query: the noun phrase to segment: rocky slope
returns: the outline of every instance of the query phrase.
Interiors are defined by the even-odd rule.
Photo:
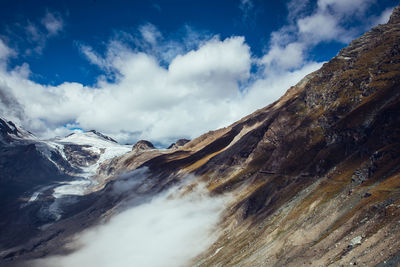
[[[1,255],[5,264],[15,264],[25,260],[68,251],[64,244],[69,242],[74,234],[89,226],[107,219],[116,212],[122,200],[139,194],[162,191],[192,174],[196,176],[192,183],[205,182],[212,195],[229,194],[234,196],[219,225],[223,233],[211,247],[187,265],[194,266],[339,266],[349,265],[374,266],[398,266],[400,258],[400,7],[394,10],[388,24],[378,26],[354,41],[318,71],[310,74],[274,103],[248,116],[228,127],[207,133],[178,147],[169,150],[137,149],[106,162],[99,167],[95,178],[103,184],[90,194],[80,197],[76,206],[72,205],[61,220],[47,227],[45,231],[37,231],[34,237],[17,247],[6,246]],[[130,171],[141,168],[144,187],[133,187],[117,194],[113,188],[121,179],[130,180]]]

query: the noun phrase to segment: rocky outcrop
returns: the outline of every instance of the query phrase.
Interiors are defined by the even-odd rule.
[[[167,149],[176,149],[183,146],[187,143],[191,141],[187,139],[178,139],[176,142],[171,144]]]
[[[17,136],[19,135],[18,131],[16,127],[11,121],[7,122],[5,120],[1,119],[0,119],[0,129],[1,139],[7,142],[9,142],[11,139],[10,134],[13,135]]]
[[[396,24],[400,23],[400,6],[397,6],[393,11],[388,22],[388,25],[392,24]]]
[[[13,142],[17,142],[21,143],[24,139],[32,139],[35,137],[28,131],[26,131],[22,129],[17,126],[11,121],[7,121],[6,119],[0,118],[0,142],[4,145],[9,144]]]
[[[94,164],[99,160],[100,156],[100,154],[94,152],[88,149],[91,146],[87,145],[65,144],[63,150],[65,154],[67,161],[74,166],[79,167],[86,167]]]
[[[132,151],[137,152],[135,153],[141,152],[152,149],[155,149],[154,145],[150,142],[146,140],[140,140],[133,146]]]

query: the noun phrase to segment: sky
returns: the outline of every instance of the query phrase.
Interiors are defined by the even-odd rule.
[[[208,131],[227,126],[244,116],[277,100],[284,92],[307,74],[318,69],[351,41],[375,25],[386,23],[392,10],[400,2],[393,0],[289,0],[285,1],[235,0],[206,1],[170,0],[116,1],[96,0],[25,1],[19,0],[1,0],[0,16],[0,116],[13,121],[42,138],[64,136],[77,129],[88,130],[95,129],[123,143],[133,143],[140,139],[146,139],[161,147],[166,146],[180,138],[194,138]]]

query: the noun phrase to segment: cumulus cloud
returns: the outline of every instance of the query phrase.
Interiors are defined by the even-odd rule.
[[[229,106],[228,102],[239,96],[239,84],[250,77],[251,56],[249,48],[242,37],[233,37],[222,40],[216,37],[196,49],[175,57],[167,68],[163,67],[154,56],[132,50],[117,41],[111,42],[104,58],[95,53],[88,47],[81,48],[91,62],[103,68],[113,69],[118,72],[118,80],[111,82],[101,79],[94,88],[75,83],[64,83],[58,86],[43,86],[35,83],[23,76],[21,71],[11,73],[3,71],[0,76],[6,85],[13,89],[14,94],[31,118],[39,118],[51,125],[63,125],[74,122],[88,129],[94,128],[118,136],[121,129],[130,132],[140,132],[138,138],[147,138],[159,140],[169,136],[177,137],[182,136],[193,137],[205,131],[205,126],[210,129],[222,126],[221,122],[226,123],[232,118],[227,120],[223,110]]]
[[[207,41],[198,42],[198,47],[175,55],[165,67],[155,54],[133,50],[121,40],[114,39],[109,42],[105,53],[101,55],[86,45],[81,45],[80,50],[91,63],[106,71],[106,75],[114,73],[115,79],[111,81],[101,76],[95,86],[87,86],[77,83],[66,82],[57,86],[45,86],[32,82],[29,78],[30,72],[28,67],[7,71],[3,69],[0,73],[0,79],[7,88],[11,88],[12,94],[27,115],[21,123],[30,130],[44,137],[51,137],[64,134],[68,131],[67,127],[81,127],[85,129],[96,129],[112,136],[122,142],[133,142],[139,139],[148,139],[166,145],[178,138],[184,137],[193,138],[209,130],[225,126],[255,110],[264,106],[276,99],[290,86],[294,84],[312,69],[319,67],[318,63],[304,66],[295,72],[278,73],[267,76],[252,76],[250,69],[254,62],[250,50],[243,37],[232,37],[221,40],[217,35]],[[156,30],[152,27],[147,26],[141,30],[145,42],[156,43],[156,38],[150,37]]]
[[[334,15],[326,14],[314,14],[316,15],[306,17],[298,21],[298,27],[300,35],[306,35],[312,42],[317,43],[321,41],[329,41],[339,37],[341,41],[343,35],[345,35],[345,31],[338,23],[338,21]]]
[[[277,45],[272,46],[268,53],[263,57],[261,62],[267,66],[269,71],[277,70],[281,69],[285,70],[295,68],[302,64],[304,61],[304,51],[306,48],[303,43],[297,42],[293,42],[285,46],[281,46]]]
[[[293,0],[288,3],[288,25],[283,26],[281,29],[272,33],[267,54],[260,61],[266,65],[265,72],[280,70],[292,70],[310,62],[307,61],[309,51],[318,44],[332,42],[347,43],[372,26],[380,22],[376,21],[371,24],[366,13],[377,0],[356,0],[352,1],[342,0],[318,0],[316,4],[316,8],[310,12],[310,1],[305,1]],[[385,20],[387,11],[380,17],[381,21]],[[352,22],[350,27],[350,21]]]
[[[210,197],[203,186],[199,185],[189,193],[185,193],[186,187],[175,187],[165,193],[155,196],[151,200],[129,209],[111,218],[110,222],[86,231],[77,238],[75,244],[78,249],[73,253],[69,255],[49,258],[35,262],[36,266],[55,266],[59,267],[68,266],[108,267],[113,266],[145,266],[150,267],[173,266],[184,266],[191,259],[210,246],[218,237],[219,233],[216,226],[229,198],[225,197]]]
[[[346,1],[319,0],[314,10],[310,10],[308,1],[297,7],[298,0],[294,0],[288,3],[289,11],[288,24],[272,33],[265,54],[259,58],[255,58],[244,38],[238,35],[223,39],[218,36],[211,36],[186,27],[180,39],[164,35],[151,23],[142,24],[134,34],[119,31],[108,41],[100,52],[89,45],[76,41],[77,47],[84,57],[92,64],[103,70],[104,74],[98,77],[97,83],[91,86],[78,83],[66,82],[56,86],[38,84],[30,80],[29,66],[25,65],[11,70],[0,68],[0,81],[3,88],[8,88],[7,96],[12,95],[25,115],[21,122],[23,126],[43,137],[51,137],[69,132],[67,127],[80,127],[84,129],[96,129],[124,143],[145,139],[167,145],[179,138],[194,138],[206,131],[226,126],[255,110],[264,107],[275,100],[308,73],[318,69],[323,63],[310,60],[309,51],[322,42],[339,42],[346,43],[362,30],[371,21],[365,21],[365,15],[373,0],[355,0],[356,4]],[[46,26],[49,32],[59,32],[62,28],[63,22],[56,22],[58,15],[46,15],[44,21],[55,24]],[[0,41],[0,58],[10,56],[12,49]],[[346,23],[354,17],[359,23],[354,27],[346,27]],[[32,39],[36,38],[36,27],[30,27],[29,31]],[[379,21],[386,20],[388,10],[379,17]],[[252,2],[242,1],[245,6]]]

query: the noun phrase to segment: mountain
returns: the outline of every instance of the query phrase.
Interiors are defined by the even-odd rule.
[[[12,143],[15,139],[20,141],[26,139],[34,139],[34,138],[33,134],[21,128],[16,126],[12,121],[8,121],[3,118],[0,117],[0,142],[4,144],[8,143]]]
[[[155,149],[154,145],[150,142],[146,140],[140,140],[133,146],[132,151],[138,152],[147,150],[151,149]]]
[[[63,138],[57,138],[50,140],[41,140],[29,132],[9,121],[0,118],[0,197],[0,241],[10,245],[20,241],[19,232],[25,230],[24,237],[29,237],[37,231],[34,227],[60,219],[62,211],[54,208],[59,198],[66,199],[74,195],[81,195],[100,183],[90,178],[95,175],[99,166],[105,161],[130,151],[129,147],[120,145],[110,138],[95,131],[91,131],[83,133],[75,133]]]
[[[231,195],[231,200],[218,225],[221,234],[211,246],[186,265],[193,266],[339,266],[349,265],[374,266],[397,266],[400,262],[400,29],[400,7],[396,7],[387,25],[379,25],[352,42],[330,61],[289,89],[279,100],[249,115],[228,127],[209,132],[181,146],[166,150],[148,149],[149,145],[103,162],[93,178],[102,184],[76,198],[74,204],[63,210],[63,217],[26,238],[21,236],[11,245],[3,240],[1,255],[5,264],[13,264],[47,255],[68,253],[68,244],[74,235],[89,227],[110,219],[126,198],[132,205],[139,195],[150,195],[165,191],[190,176],[188,190],[203,181],[212,196]],[[72,165],[76,166],[85,161],[75,160]],[[129,186],[116,188],[123,181]],[[141,180],[134,175],[140,172]]]

